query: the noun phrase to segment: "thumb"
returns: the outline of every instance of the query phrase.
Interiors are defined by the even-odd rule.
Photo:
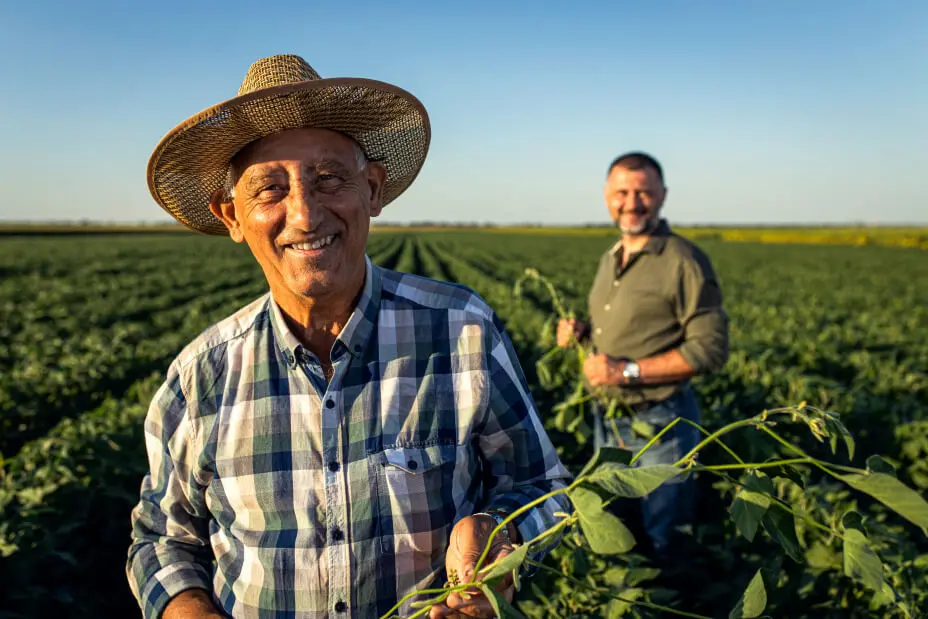
[[[465,581],[469,581],[473,579],[474,574],[476,566],[476,562],[472,559],[467,559],[464,564],[463,573]]]

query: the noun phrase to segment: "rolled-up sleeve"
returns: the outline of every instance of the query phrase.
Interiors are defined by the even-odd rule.
[[[680,266],[680,274],[677,280],[679,288],[677,292],[677,313],[684,332],[684,340],[679,349],[682,356],[697,374],[705,374],[720,370],[729,358],[729,319],[723,307],[721,287],[713,268],[707,257],[697,256],[692,259],[683,261]]]
[[[145,617],[153,619],[160,617],[171,598],[183,591],[194,588],[212,589],[211,569],[213,556],[208,539],[208,521],[203,488],[195,480],[196,455],[194,430],[187,401],[182,389],[180,377],[176,367],[172,364],[165,381],[154,397],[145,421],[145,437],[149,463],[149,470],[142,482],[139,502],[131,512],[131,540],[126,569],[129,585]]]
[[[517,357],[510,341],[495,315],[489,345],[489,398],[486,417],[478,430],[479,445],[486,464],[485,487],[488,493],[486,509],[511,513],[555,490],[566,488],[572,479],[570,473],[562,464],[542,424]],[[554,513],[571,511],[569,498],[563,493],[549,498],[528,510],[514,519],[523,542],[528,542],[556,524],[560,520]],[[547,545],[528,556],[535,561],[541,561],[552,548]],[[527,575],[535,570],[526,570]]]

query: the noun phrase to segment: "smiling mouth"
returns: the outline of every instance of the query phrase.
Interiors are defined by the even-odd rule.
[[[303,252],[313,252],[321,250],[331,245],[340,236],[337,234],[333,234],[318,239],[311,242],[297,243],[286,246],[289,248]]]

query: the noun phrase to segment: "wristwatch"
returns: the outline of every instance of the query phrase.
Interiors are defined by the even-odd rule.
[[[640,367],[637,362],[631,360],[627,360],[623,369],[622,374],[627,384],[637,384],[640,380]]]
[[[495,510],[489,510],[491,511],[474,514],[475,517],[480,515],[492,517],[496,521],[497,525],[502,525],[507,515]],[[507,545],[512,545],[513,541],[510,536],[508,523],[507,525],[502,527],[496,537],[502,541]]]

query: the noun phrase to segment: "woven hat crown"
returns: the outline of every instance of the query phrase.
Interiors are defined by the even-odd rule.
[[[283,54],[260,59],[251,65],[238,91],[239,96],[263,89],[290,84],[321,79],[319,74],[302,58],[295,55]]]

